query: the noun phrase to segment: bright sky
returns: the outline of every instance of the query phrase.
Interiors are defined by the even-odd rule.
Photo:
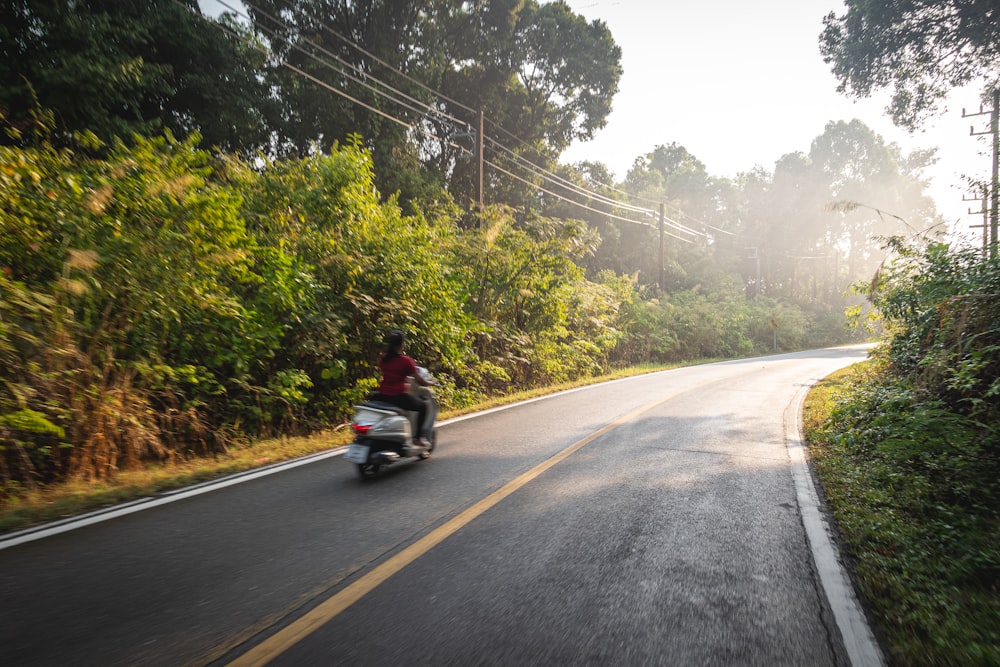
[[[827,121],[859,119],[887,141],[898,143],[906,154],[917,148],[938,147],[939,163],[924,174],[932,181],[929,191],[953,232],[981,239],[981,230],[969,230],[970,225],[982,223],[982,215],[968,215],[968,209],[979,210],[980,202],[961,201],[972,194],[962,185],[961,173],[987,178],[992,163],[986,138],[968,135],[973,122],[978,132],[988,128],[988,117],[962,118],[963,107],[970,113],[980,110],[977,90],[957,91],[947,110],[913,136],[895,127],[883,112],[888,96],[856,102],[836,92],[837,82],[818,50],[823,17],[830,12],[845,13],[838,0],[694,0],[567,0],[569,7],[589,20],[604,20],[622,51],[623,75],[607,126],[590,142],[575,145],[563,156],[566,161],[596,160],[607,164],[621,181],[636,158],[673,141],[683,146],[715,176],[730,177],[759,165],[771,172],[780,156],[795,151],[808,152],[813,139],[822,134]]]

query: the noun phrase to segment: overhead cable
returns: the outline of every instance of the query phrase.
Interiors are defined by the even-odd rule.
[[[368,79],[420,107],[409,104],[341,69],[305,49],[297,42],[290,44],[297,50],[336,73],[409,110],[419,114],[428,113],[449,121],[460,127],[468,124],[383,82],[309,39],[300,38],[306,43]],[[344,98],[412,131],[423,131],[430,137],[463,152],[468,152],[467,148],[416,127],[413,123],[403,120],[358,99],[281,58],[273,51],[254,42],[228,28],[218,21],[211,21],[218,28],[277,61],[283,66]],[[589,190],[535,164],[492,138],[484,137],[486,141],[511,157],[538,177],[609,206],[641,213],[650,217],[657,217],[655,211],[616,200],[594,191]],[[350,46],[428,92],[472,113],[478,113],[473,109],[434,90],[385,62],[322,22],[317,21],[323,28]],[[651,225],[596,209],[545,189],[485,159],[486,164],[534,188],[585,209],[633,224]],[[700,237],[704,234],[664,215],[663,221],[676,231]],[[276,24],[292,32],[291,26],[250,2],[243,0],[245,4]],[[253,22],[251,17],[223,0],[216,1],[237,16]],[[527,148],[528,144],[490,119],[489,124]],[[258,24],[257,28],[274,37],[278,37],[277,30],[264,28]],[[604,184],[600,186],[633,198],[627,193]],[[732,234],[699,221],[704,227],[728,234]],[[193,13],[194,10],[178,0],[173,0]],[[692,243],[689,239],[669,234],[679,240]]]
[[[559,183],[580,193],[618,207],[639,212],[651,212],[650,209],[632,206],[626,202],[615,200],[595,192],[586,189],[554,173],[539,166],[496,141],[490,138],[486,139],[501,151],[511,155],[517,162],[522,162],[532,171],[541,176]]]
[[[403,107],[419,114],[428,112],[451,121],[459,125],[464,125],[464,122],[422,101],[417,99],[369,74],[362,71],[358,67],[306,37],[301,39],[290,43],[292,47],[322,65],[368,89],[377,95],[381,95]],[[368,83],[361,78],[341,69],[334,68],[332,64],[322,59],[301,46],[303,42],[310,45],[331,58],[384,88],[418,106],[419,108],[400,100]],[[291,27],[287,23],[256,6],[253,2],[244,3],[279,26],[291,31]],[[224,0],[215,0],[237,15],[252,20],[249,16],[235,9]],[[261,30],[274,37],[279,37],[277,30],[256,26]]]
[[[320,26],[345,43],[364,55],[372,59],[376,62],[399,75],[420,88],[473,114],[478,114],[476,110],[433,89],[407,74],[368,51],[355,42],[344,36],[320,20],[317,20]]]
[[[534,172],[539,177],[562,186],[611,206],[645,214],[653,218],[657,215],[655,211],[647,208],[633,206],[625,202],[618,201],[584,188],[535,164],[494,140],[488,140],[500,149],[514,157],[515,159],[528,165],[530,171]],[[692,229],[664,215],[664,223],[679,231],[696,236],[703,236],[703,232]]]
[[[579,202],[541,187],[503,168],[488,160],[483,161],[496,170],[509,176],[553,197],[574,205],[585,210],[604,215],[610,218],[655,229],[657,227],[649,223],[638,221],[595,209]],[[678,236],[664,230],[664,234],[683,242],[693,244],[694,242],[688,239]]]
[[[338,95],[412,131],[422,131],[432,138],[445,143],[450,146],[465,152],[467,149],[434,134],[418,128],[411,123],[370,105],[331,85],[324,81],[279,57],[272,51],[233,31],[218,21],[209,21],[221,30],[267,56],[272,57],[283,66],[324,88]],[[185,5],[179,0],[173,0],[179,5],[193,12],[193,10]],[[225,5],[223,0],[218,1]],[[203,20],[209,20],[202,16]]]

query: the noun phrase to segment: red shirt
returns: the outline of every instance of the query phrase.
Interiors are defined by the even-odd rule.
[[[404,355],[399,355],[387,360],[380,358],[378,362],[379,368],[382,375],[382,380],[377,392],[387,395],[397,395],[407,393],[407,376],[417,376],[417,368],[413,359]]]

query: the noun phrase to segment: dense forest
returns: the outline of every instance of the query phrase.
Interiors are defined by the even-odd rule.
[[[66,478],[101,478],[142,462],[210,454],[259,436],[306,432],[336,423],[375,385],[373,365],[384,331],[394,326],[411,332],[411,352],[441,379],[445,406],[466,406],[484,397],[602,373],[617,367],[727,357],[848,342],[870,335],[844,314],[864,315],[867,302],[851,288],[867,282],[893,255],[893,242],[925,239],[941,227],[920,173],[933,154],[904,154],[858,121],[830,121],[807,149],[732,179],[712,176],[707,166],[677,143],[651,147],[618,183],[601,163],[560,164],[559,155],[572,141],[591,137],[605,122],[621,74],[620,52],[604,23],[582,19],[561,2],[264,1],[235,5],[219,18],[206,17],[193,0],[47,2],[10,2],[0,9],[0,104],[5,132],[0,143],[0,473],[9,489]]]

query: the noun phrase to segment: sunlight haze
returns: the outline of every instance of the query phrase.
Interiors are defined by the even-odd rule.
[[[979,202],[961,201],[971,193],[962,185],[961,173],[984,179],[990,171],[990,158],[984,137],[969,137],[970,124],[984,130],[984,118],[962,118],[962,110],[979,111],[979,89],[956,91],[949,101],[949,106],[914,135],[894,126],[884,111],[888,95],[857,101],[837,92],[837,81],[818,50],[823,17],[832,11],[843,15],[843,4],[824,0],[770,0],[766,2],[663,2],[659,0],[568,0],[567,5],[590,21],[604,20],[622,51],[623,74],[607,125],[589,142],[574,145],[562,156],[565,162],[598,161],[608,165],[621,181],[636,158],[673,141],[685,147],[713,176],[733,177],[758,165],[770,171],[783,154],[809,151],[811,141],[822,133],[827,122],[857,118],[889,142],[899,143],[904,153],[937,146],[939,163],[924,174],[932,182],[928,190],[953,234],[976,236],[968,226],[982,222],[980,215],[968,215],[968,209],[978,210]]]

